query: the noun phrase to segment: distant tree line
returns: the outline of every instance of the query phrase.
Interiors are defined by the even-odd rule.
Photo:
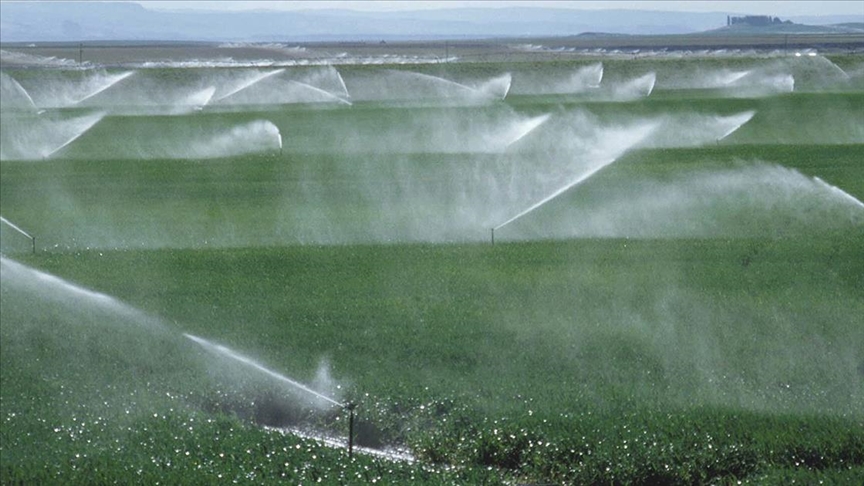
[[[727,26],[736,25],[763,26],[767,26],[779,24],[791,24],[792,22],[788,20],[782,21],[779,17],[765,16],[749,16],[736,17],[734,16],[727,16]]]

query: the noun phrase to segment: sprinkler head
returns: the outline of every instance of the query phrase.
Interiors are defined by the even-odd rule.
[[[358,404],[353,402],[349,402],[345,404],[344,403],[343,408],[349,411],[353,411],[356,409],[357,405]]]

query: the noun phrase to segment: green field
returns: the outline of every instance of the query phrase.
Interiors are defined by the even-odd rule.
[[[603,60],[601,83],[589,87],[599,62],[467,63],[427,66],[343,66],[334,68],[160,68],[132,70],[4,70],[0,163],[2,277],[0,291],[0,484],[208,484],[232,481],[247,484],[548,484],[859,484],[864,478],[864,92],[860,58],[836,57]],[[414,460],[355,452],[295,434],[296,429],[345,441],[348,413],[339,407],[226,355],[232,351],[342,403],[357,403],[356,445],[409,453]],[[513,83],[502,101],[484,81],[507,74]],[[225,347],[222,354],[184,337],[185,333]]]

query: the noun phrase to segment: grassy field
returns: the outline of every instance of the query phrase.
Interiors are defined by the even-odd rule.
[[[3,217],[37,237],[37,245],[1,223],[0,483],[7,484],[179,483],[476,484],[770,484],[809,483],[858,484],[864,479],[864,177],[860,108],[864,101],[853,59],[837,63],[854,74],[841,80],[818,69],[820,59],[804,66],[761,59],[606,62],[600,89],[556,94],[525,81],[536,66],[496,64],[419,67],[415,70],[465,83],[511,71],[514,93],[501,102],[467,96],[462,87],[426,88],[423,100],[381,96],[364,84],[389,74],[378,67],[339,68],[348,92],[357,92],[352,105],[314,102],[272,103],[268,90],[246,92],[260,101],[167,112],[148,89],[166,79],[185,89],[160,91],[162,103],[213,87],[211,100],[231,91],[248,72],[157,70],[134,74],[83,105],[55,106],[38,115],[4,100],[0,200]],[[357,403],[357,445],[409,451],[414,461],[355,454],[280,430],[289,427],[345,439],[347,412],[186,338],[185,333],[221,345],[344,403]],[[4,71],[32,94],[35,107],[50,101],[35,72]],[[712,79],[746,70],[756,73],[749,91],[711,86]],[[619,87],[650,71],[657,75],[650,97]],[[592,62],[539,64],[551,80]],[[77,129],[84,132],[61,150],[51,151]],[[41,140],[18,134],[26,128],[45,134]],[[558,190],[560,195],[507,222]],[[332,74],[310,68],[301,79]],[[794,91],[783,91],[788,75],[795,78]],[[3,93],[18,93],[8,80]]]

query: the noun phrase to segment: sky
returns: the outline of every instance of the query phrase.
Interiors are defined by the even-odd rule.
[[[410,0],[394,1],[333,1],[308,0],[302,1],[137,1],[149,9],[170,10],[183,9],[236,10],[270,9],[287,10],[334,8],[369,11],[389,11],[472,7],[495,8],[520,6],[535,7],[586,9],[623,9],[701,12],[725,12],[756,15],[771,15],[781,17],[815,15],[864,15],[864,0],[822,1],[653,1],[646,0],[636,1],[621,0],[615,1],[547,1],[542,0],[520,1],[469,1],[461,0],[439,1]]]

